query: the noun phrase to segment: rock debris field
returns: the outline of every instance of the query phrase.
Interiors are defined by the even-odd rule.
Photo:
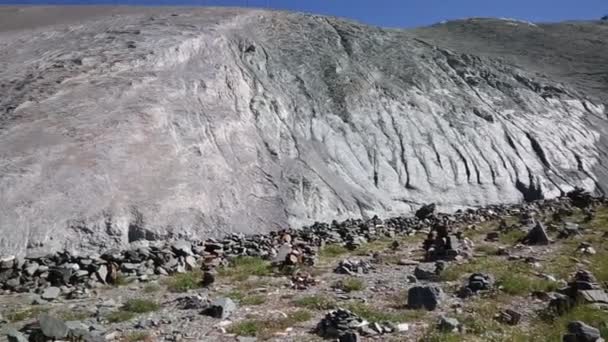
[[[3,293],[0,297],[0,332],[7,341],[245,341],[265,340],[286,341],[367,341],[602,341],[608,332],[608,292],[608,246],[603,242],[608,234],[608,200],[577,189],[564,197],[518,205],[499,205],[447,214],[437,212],[435,204],[421,206],[414,216],[322,223],[296,230],[284,230],[262,235],[233,234],[222,239],[208,239],[203,241],[141,242],[123,250],[111,250],[98,254],[75,255],[65,252],[23,258],[8,256],[0,260],[0,283]]]

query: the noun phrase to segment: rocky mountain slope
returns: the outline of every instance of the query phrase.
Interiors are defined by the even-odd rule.
[[[371,215],[389,216],[408,212],[422,203],[435,202],[444,209],[554,197],[577,186],[602,193],[608,181],[605,162],[608,71],[608,25],[599,21],[537,25],[509,20],[480,19],[451,22],[417,30],[388,30],[322,16],[240,9],[192,9],[76,8],[67,9],[3,8],[0,13],[0,178],[0,251],[10,254],[53,249],[103,249],[139,240],[175,236],[215,236],[230,232],[261,232],[319,221]]]

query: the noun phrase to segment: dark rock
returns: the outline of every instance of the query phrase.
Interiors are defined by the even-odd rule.
[[[522,243],[529,245],[549,245],[550,241],[544,226],[541,221],[537,221],[534,227],[528,232],[527,236],[523,239]]]
[[[208,287],[214,283],[216,277],[214,273],[210,271],[205,271],[207,272],[204,272],[202,277],[201,284],[204,287]]]
[[[45,314],[43,314],[38,317],[38,321],[40,326],[40,330],[44,336],[50,339],[63,339],[67,337],[69,330],[65,322],[52,316]]]
[[[595,342],[601,339],[599,330],[584,323],[580,321],[573,321],[568,324],[567,328],[568,332],[563,336],[563,342]]]
[[[408,307],[412,309],[419,309],[434,310],[440,303],[442,299],[442,292],[439,287],[431,286],[416,286],[409,289],[408,294]]]
[[[338,338],[348,333],[354,333],[361,332],[369,323],[350,311],[342,309],[334,310],[326,314],[324,318],[319,322],[316,329],[318,334],[323,337],[330,338]]]
[[[229,298],[219,298],[210,304],[203,312],[203,314],[216,318],[225,319],[231,315],[235,311],[237,307],[235,303]]]
[[[421,220],[427,219],[433,217],[435,214],[436,209],[436,205],[434,203],[430,203],[432,204],[425,205],[418,209],[415,214],[416,217]]]
[[[69,268],[65,268],[53,268],[49,270],[48,281],[54,286],[61,286],[70,284],[70,279],[73,273],[73,269]]]
[[[349,331],[339,336],[339,342],[358,342],[362,341],[360,335],[356,332]]]

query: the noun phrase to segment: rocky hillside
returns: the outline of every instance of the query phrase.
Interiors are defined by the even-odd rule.
[[[604,21],[538,25],[510,20],[484,19],[450,22],[416,30],[388,30],[321,16],[238,9],[191,9],[75,8],[69,9],[3,8],[0,12],[0,197],[0,250],[7,254],[64,249],[104,249],[144,239],[216,236],[232,232],[259,233],[286,227],[352,217],[390,216],[406,213],[424,203],[434,202],[443,210],[554,197],[577,186],[602,193],[608,181],[605,162],[608,43],[608,26]]]

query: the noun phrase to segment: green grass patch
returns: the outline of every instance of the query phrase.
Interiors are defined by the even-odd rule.
[[[160,285],[159,285],[155,283],[152,283],[145,285],[143,289],[144,293],[154,293],[160,291],[161,288]]]
[[[556,289],[556,283],[550,281],[533,275],[533,271],[530,265],[519,261],[507,261],[499,257],[485,256],[472,260],[467,263],[450,266],[439,275],[443,281],[450,281],[463,280],[471,274],[479,272],[491,274],[495,277],[497,284],[501,286],[503,291],[508,294],[515,295],[526,295],[534,291],[550,291]]]
[[[111,323],[116,323],[128,321],[134,318],[136,315],[135,313],[122,310],[117,310],[112,312],[111,312],[106,316],[106,320]]]
[[[136,316],[137,314],[141,314],[156,311],[160,309],[160,305],[154,301],[143,299],[131,299],[126,302],[120,309],[112,312],[107,315],[106,318],[109,322],[114,323],[122,322],[130,320]]]
[[[515,228],[503,233],[499,233],[499,242],[503,244],[510,245],[514,245],[523,240],[523,239],[527,234],[525,231]]]
[[[345,306],[350,311],[371,322],[389,322],[398,323],[409,322],[415,320],[419,320],[423,318],[427,315],[427,312],[423,310],[409,310],[405,309],[401,310],[395,310],[384,308],[377,308],[365,303],[360,303],[350,303]]]
[[[123,306],[123,310],[130,312],[137,313],[144,313],[156,311],[160,309],[160,305],[157,302],[145,299],[131,299],[126,302]]]
[[[125,286],[131,284],[134,280],[134,278],[124,276],[124,275],[119,273],[116,277],[112,285],[119,287],[120,286]]]
[[[298,310],[288,314],[286,318],[266,319],[250,319],[234,323],[229,326],[227,332],[241,336],[254,336],[263,339],[268,339],[275,333],[283,331],[288,328],[293,326],[298,323],[309,321],[312,317],[312,314],[306,310]]]
[[[124,342],[130,342],[145,341],[150,339],[151,337],[149,333],[147,332],[131,332],[124,336],[122,340]]]
[[[14,309],[4,313],[4,317],[10,322],[17,322],[34,318],[40,314],[48,312],[49,308],[41,306],[33,306],[26,308]]]
[[[79,309],[74,309],[70,310],[64,309],[65,310],[60,310],[53,313],[56,316],[60,318],[65,321],[80,321],[88,318],[92,316],[92,313],[90,312]]]
[[[169,291],[181,293],[184,292],[202,287],[201,280],[202,282],[202,272],[198,271],[193,271],[184,273],[177,274],[166,280],[166,284]]]
[[[295,306],[305,308],[311,310],[331,310],[336,308],[336,302],[331,298],[327,296],[311,295],[312,296],[307,296],[299,298],[293,301]]]
[[[533,322],[528,336],[529,340],[548,342],[557,341],[561,341],[561,338],[567,330],[567,324],[572,321],[580,321],[600,329],[601,336],[605,339],[608,338],[608,330],[604,325],[608,320],[608,312],[594,307],[590,305],[577,305],[574,309],[562,316],[548,316],[539,319]]]
[[[338,280],[333,286],[334,288],[338,288],[342,290],[347,293],[352,292],[364,290],[366,287],[366,285],[364,281],[358,278],[354,277],[350,277],[340,280]]]
[[[266,302],[266,297],[261,295],[251,295],[238,291],[233,291],[226,294],[225,296],[239,302],[242,306],[251,306],[260,305]]]
[[[330,244],[326,245],[320,249],[318,255],[320,259],[331,259],[345,255],[349,253],[349,250],[345,247],[341,245],[337,244]]]
[[[219,276],[229,278],[235,281],[245,281],[251,276],[267,276],[272,274],[272,270],[270,262],[258,257],[240,256],[242,257],[237,257],[231,260],[228,266],[219,269],[218,274]]]

